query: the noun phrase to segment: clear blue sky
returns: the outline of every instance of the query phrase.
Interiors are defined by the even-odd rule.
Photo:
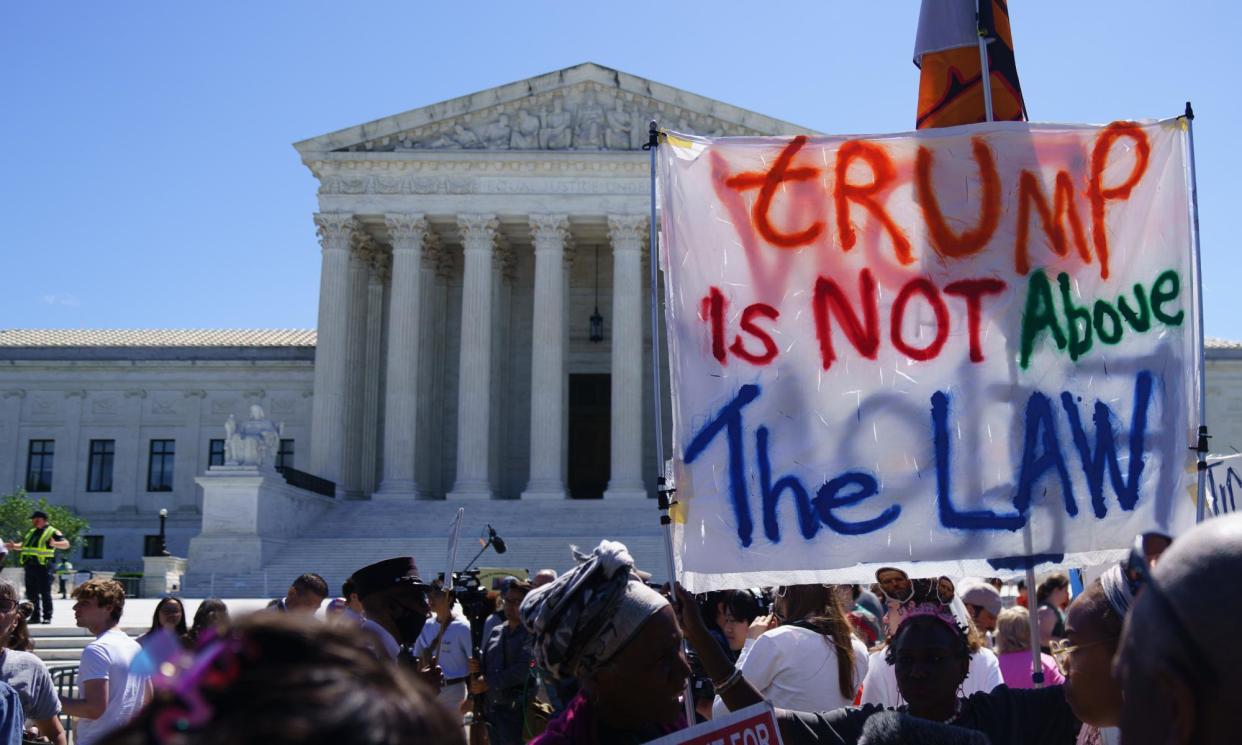
[[[7,281],[0,297],[0,328],[25,327],[314,327],[320,254],[314,234],[315,182],[291,148],[291,142],[588,60],[827,132],[877,133],[912,129],[917,80],[910,58],[919,4],[913,0],[790,3],[380,2],[9,2],[0,13],[0,68],[3,81],[0,121],[0,249]],[[1242,67],[1234,47],[1242,16],[1238,3],[1013,0],[1012,17],[1019,70],[1029,111],[1036,120],[1090,122],[1177,115],[1188,98],[1195,102],[1208,334],[1242,340],[1242,291],[1230,221],[1238,216]]]

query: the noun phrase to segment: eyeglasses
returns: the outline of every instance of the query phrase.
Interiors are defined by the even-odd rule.
[[[18,605],[17,601],[9,600],[0,600],[0,613],[9,613],[16,609]]]
[[[1053,641],[1050,647],[1053,656],[1059,664],[1063,667],[1067,666],[1070,655],[1079,650],[1111,642],[1116,643],[1116,639],[1108,638],[1090,641],[1080,644],[1070,644],[1068,639],[1058,639]]]

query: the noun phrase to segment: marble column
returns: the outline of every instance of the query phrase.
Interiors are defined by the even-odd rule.
[[[490,499],[493,494],[489,471],[491,438],[492,318],[494,251],[499,223],[494,214],[462,214],[457,217],[463,247],[464,263],[461,318],[456,466],[456,481],[447,499]]]
[[[643,316],[642,251],[647,229],[647,217],[639,215],[610,215],[608,219],[609,235],[613,250],[613,287],[611,356],[611,474],[604,498],[642,498],[647,496],[642,477],[643,372],[642,325]]]
[[[312,410],[310,473],[337,483],[339,493],[341,484],[342,444],[345,437],[345,406],[346,342],[348,325],[349,263],[350,246],[356,223],[353,215],[341,213],[319,213],[315,217],[322,248],[322,258]]]
[[[385,295],[384,288],[390,269],[390,255],[388,251],[378,248],[370,253],[366,297],[365,338],[362,424],[361,439],[361,470],[360,489],[363,495],[370,495],[376,490],[379,430],[380,382]]]
[[[384,217],[392,244],[391,285],[389,307],[389,329],[386,364],[385,423],[383,449],[383,478],[374,499],[414,499],[420,494],[416,469],[419,375],[419,350],[421,335],[423,253],[429,227],[422,214],[389,214]]]
[[[423,254],[421,289],[422,306],[430,310],[423,314],[423,331],[419,346],[419,363],[420,399],[423,403],[418,410],[419,445],[416,454],[416,470],[421,498],[442,498],[450,488],[445,475],[455,464],[446,463],[450,444],[444,436],[446,417],[446,391],[449,387],[447,358],[450,326],[444,312],[432,313],[430,309],[447,307],[450,286],[457,271],[457,252],[450,251],[439,242],[436,233],[429,231]]]
[[[367,320],[367,289],[371,258],[376,248],[372,240],[366,233],[356,230],[348,266],[349,297],[348,308],[348,327],[346,339],[345,402],[345,434],[342,444],[342,476],[337,491],[346,498],[357,499],[362,497],[364,396],[365,392],[365,363]]]
[[[564,363],[566,338],[565,315],[566,298],[565,267],[566,244],[570,234],[567,215],[531,215],[530,222],[535,252],[534,303],[532,339],[530,476],[521,498],[566,499],[564,450],[565,436],[565,374]]]

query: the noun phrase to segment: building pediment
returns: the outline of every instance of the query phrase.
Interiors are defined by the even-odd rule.
[[[710,136],[737,135],[790,135],[814,131],[702,96],[594,64],[588,63],[425,107],[299,142],[295,146],[306,160],[331,152],[506,151],[639,151],[648,139],[649,122],[654,119],[667,129]]]

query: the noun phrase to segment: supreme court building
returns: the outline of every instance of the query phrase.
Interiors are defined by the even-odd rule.
[[[319,571],[336,583],[357,566],[398,553],[442,555],[445,529],[457,506],[466,506],[466,533],[493,522],[513,547],[501,566],[568,566],[568,546],[616,536],[631,543],[639,563],[664,576],[656,511],[651,505],[656,470],[650,368],[647,123],[707,135],[792,135],[812,130],[597,65],[585,64],[300,141],[294,147],[318,181],[318,257],[321,267],[317,330],[143,331],[0,330],[0,493],[21,487],[77,509],[93,524],[83,561],[88,567],[136,567],[163,508],[169,510],[169,548],[191,560],[189,587],[204,594],[273,594],[300,571]],[[230,539],[243,543],[242,528],[204,526],[203,490],[212,466],[223,466],[224,421],[231,415],[243,421],[255,405],[282,428],[279,457],[292,507],[256,518],[285,524],[245,568],[221,573],[195,563],[190,539],[215,536],[200,556],[227,557]],[[1221,420],[1242,412],[1242,345],[1216,341],[1209,345],[1209,402]],[[1216,450],[1242,440],[1229,421],[1213,421]]]

